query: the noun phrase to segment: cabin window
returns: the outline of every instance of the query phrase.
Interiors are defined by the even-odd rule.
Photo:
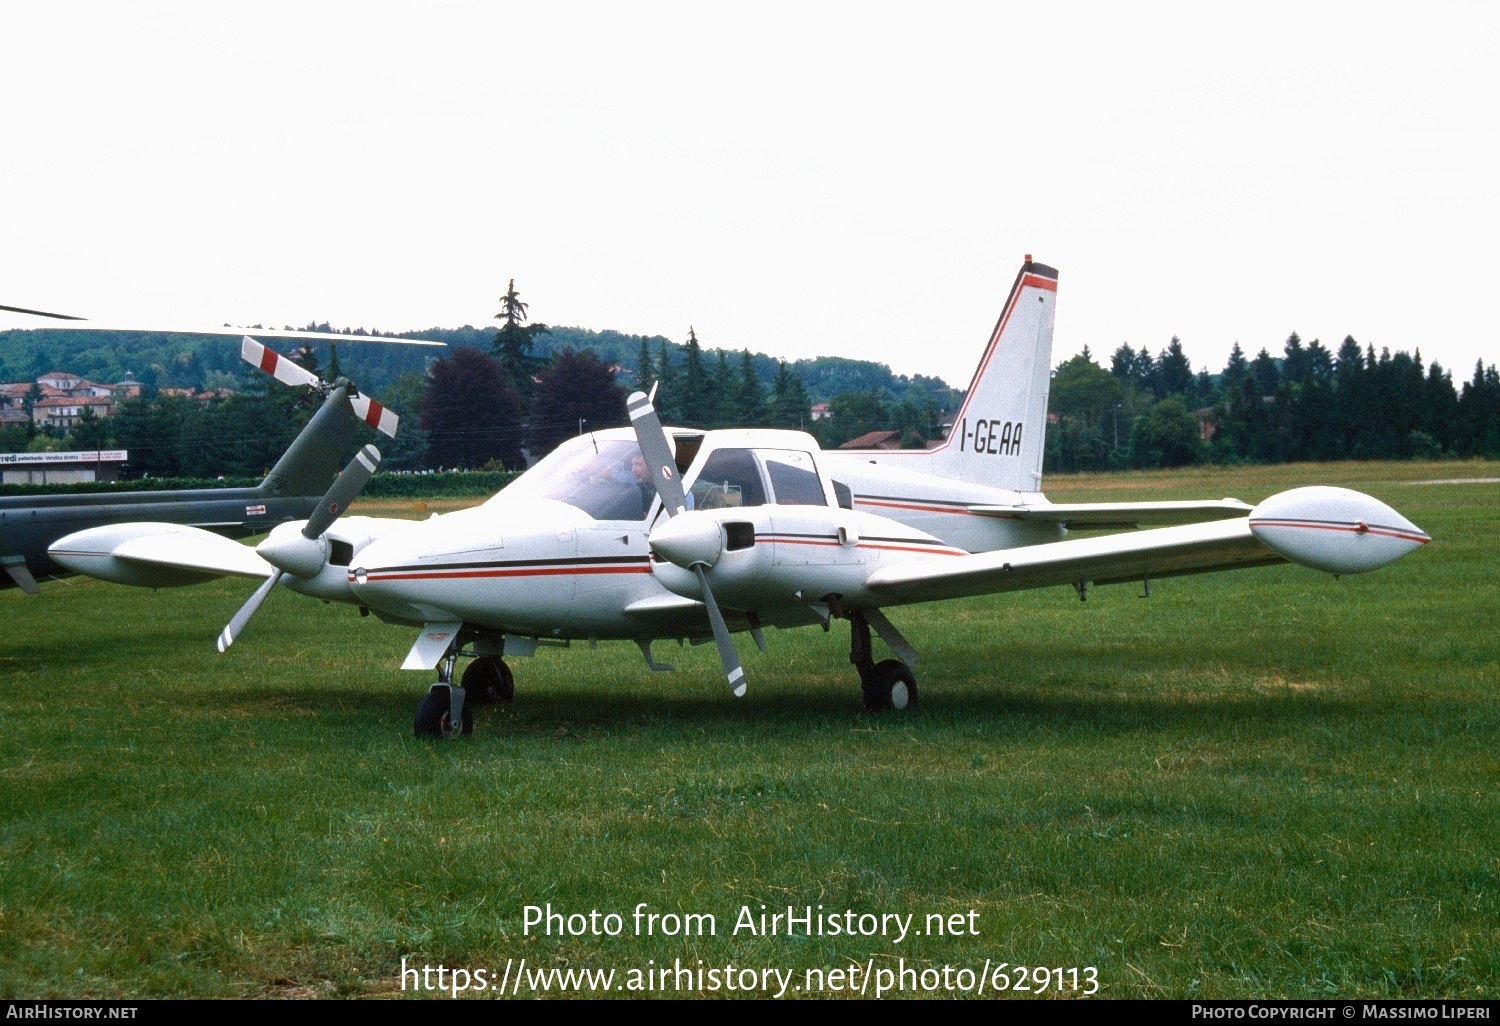
[[[754,454],[749,449],[724,448],[712,451],[692,487],[689,496],[689,508],[696,509],[738,508],[764,505],[767,501],[766,492]]]
[[[775,502],[782,505],[810,505],[827,506],[827,498],[811,456],[805,452],[790,450],[763,450],[756,450],[763,462],[770,480]]]

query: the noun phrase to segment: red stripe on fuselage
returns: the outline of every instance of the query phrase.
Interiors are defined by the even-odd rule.
[[[650,567],[646,565],[637,566],[517,568],[511,569],[487,569],[416,572],[367,573],[367,581],[381,580],[385,581],[424,580],[468,578],[495,578],[514,577],[651,573]],[[348,579],[354,580],[353,574]]]
[[[258,366],[260,370],[269,374],[274,374],[279,357],[275,351],[263,346],[260,360]]]

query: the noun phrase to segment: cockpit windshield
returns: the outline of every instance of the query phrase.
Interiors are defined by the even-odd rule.
[[[520,498],[546,498],[570,504],[598,520],[644,520],[656,496],[647,464],[636,441],[623,439],[598,439],[582,436],[565,442],[499,493],[493,501]]]

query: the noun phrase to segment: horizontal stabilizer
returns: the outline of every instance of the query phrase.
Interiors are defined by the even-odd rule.
[[[1043,504],[1010,506],[982,505],[969,506],[969,511],[976,514],[1032,522],[1059,524],[1069,529],[1118,529],[1144,527],[1172,526],[1237,518],[1248,516],[1253,507],[1236,499],[1226,498],[1222,500],[1136,502],[1130,503]]]

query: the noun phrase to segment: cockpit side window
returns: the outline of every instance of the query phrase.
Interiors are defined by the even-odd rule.
[[[693,485],[689,497],[690,508],[699,509],[734,508],[764,505],[768,500],[753,453],[747,449],[723,448],[711,453]]]
[[[769,476],[775,502],[782,505],[828,505],[827,498],[810,454],[793,450],[757,450]]]

